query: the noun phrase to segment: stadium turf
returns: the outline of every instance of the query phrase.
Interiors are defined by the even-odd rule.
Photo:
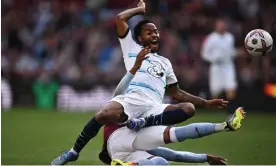
[[[2,112],[2,164],[19,164],[30,165],[28,164],[44,165],[48,164],[63,151],[70,149],[83,126],[94,113],[64,113],[53,111],[44,111],[32,109],[15,109],[10,112]],[[248,117],[244,122],[240,131],[234,132],[226,132],[195,140],[190,140],[180,143],[169,145],[172,149],[196,152],[206,152],[221,155],[228,159],[228,163],[232,165],[237,164],[276,164],[275,150],[276,148],[276,134],[275,130],[276,124],[275,118],[276,114],[271,114],[251,113],[248,111]],[[102,164],[98,159],[98,154],[101,148],[103,138],[101,133],[93,140],[89,144],[83,151],[79,159],[75,164]],[[202,111],[198,110],[197,115],[185,123],[198,122],[219,122],[225,119],[225,115],[219,111]]]

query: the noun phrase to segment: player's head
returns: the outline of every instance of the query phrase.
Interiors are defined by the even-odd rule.
[[[159,34],[158,30],[152,21],[148,20],[141,20],[134,28],[134,37],[137,42],[141,45],[145,47],[148,46],[151,48],[152,52],[156,52],[158,50],[159,42]]]
[[[216,32],[220,33],[224,33],[227,29],[226,21],[223,19],[219,19],[216,21],[215,28]]]

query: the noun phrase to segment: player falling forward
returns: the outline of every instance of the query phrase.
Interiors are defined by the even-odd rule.
[[[110,103],[105,106],[95,117],[91,118],[82,131],[76,141],[72,149],[53,160],[51,164],[56,165],[63,165],[71,161],[76,161],[78,158],[81,151],[91,139],[95,137],[102,126],[106,124],[115,123],[122,123],[129,119],[148,117],[142,123],[132,123],[135,128],[139,128],[140,124],[144,127],[155,125],[170,125],[180,123],[193,116],[195,112],[194,104],[203,106],[208,108],[212,107],[217,108],[222,108],[227,106],[227,102],[221,99],[207,100],[192,95],[179,89],[178,83],[171,64],[169,60],[157,54],[159,38],[159,33],[156,27],[151,21],[145,20],[142,21],[137,24],[134,29],[134,36],[138,43],[135,42],[132,38],[132,34],[127,24],[127,20],[131,18],[132,16],[145,13],[145,3],[140,0],[138,7],[126,10],[118,15],[116,21],[117,30],[123,54],[126,69],[131,72],[130,68],[134,66],[135,60],[138,54],[144,54],[150,56],[144,62],[138,72],[133,79],[125,95],[119,95],[112,99]],[[162,104],[165,91],[164,86],[172,98],[180,102],[185,102],[187,103],[173,104]],[[153,116],[147,117],[150,115],[155,115]]]
[[[134,132],[129,130],[125,127],[120,128],[120,125],[106,125],[104,129],[104,144],[103,149],[99,156],[102,161],[107,164],[110,164],[111,158],[114,159],[112,163],[114,165],[120,164],[121,165],[167,165],[169,161],[197,163],[202,163],[207,162],[213,165],[225,165],[226,163],[224,158],[205,154],[197,154],[189,152],[175,151],[167,148],[159,147],[171,142],[181,142],[187,139],[195,139],[215,133],[223,131],[237,131],[241,126],[241,122],[244,117],[244,112],[242,108],[238,108],[235,113],[229,121],[222,123],[195,123],[181,127],[177,127],[155,126],[140,130],[139,132]],[[124,94],[134,76],[128,73],[123,78],[117,87],[114,93],[114,96]],[[136,63],[142,62],[138,59],[144,59],[142,54],[137,56]],[[124,163],[123,161],[134,161]],[[136,69],[134,73],[136,73]]]
[[[161,147],[155,148],[156,143],[149,146],[147,146],[153,142],[143,142],[148,149],[153,146],[155,149],[144,151],[136,151],[129,147],[134,147],[132,136],[135,137],[135,134],[134,134],[128,130],[132,134],[125,134],[129,137],[125,137],[119,138],[122,142],[129,142],[128,146],[123,146],[129,148],[123,149],[120,143],[115,142],[115,146],[119,147],[119,149],[115,148],[116,154],[117,152],[122,159],[124,156],[128,155],[128,157],[133,156],[129,160],[135,159],[135,155],[139,154],[139,160],[135,160],[135,162],[123,163],[120,159],[115,159],[112,163],[114,165],[119,164],[124,165],[139,165],[167,165],[169,161],[183,162],[196,163],[203,163],[207,162],[210,164],[221,165],[225,165],[225,159],[221,157],[205,154],[197,154],[189,152],[181,151],[175,151],[171,149]],[[215,124],[205,123],[192,124],[178,129],[178,138],[185,133],[187,138],[196,138],[196,135],[201,136],[201,134],[196,133],[196,130],[193,130],[193,127],[198,127],[200,131],[205,131],[202,133],[207,135],[212,133],[222,131],[227,129],[231,129],[235,130],[238,129],[239,125],[233,125],[240,123],[243,117],[235,115],[228,123]],[[109,139],[112,133],[118,129],[121,131],[116,134],[123,134],[120,128],[122,126],[115,124],[111,124],[109,125],[105,125],[104,130],[104,143],[102,151],[99,155],[100,160],[104,163],[111,164],[111,159],[107,150],[107,141],[109,140],[109,147],[112,146],[113,142],[114,136]],[[127,73],[118,85],[114,93],[113,97],[119,95],[124,94],[134,76],[130,73]],[[154,138],[158,138],[158,142],[162,143],[160,134],[162,131],[166,136],[169,128],[163,132],[164,127],[165,126],[159,126],[157,127],[152,127],[151,131],[155,131],[151,133],[150,140],[152,135],[155,142],[156,141]],[[140,66],[145,55],[139,54],[136,60],[135,64]],[[137,139],[144,137],[140,135]],[[135,75],[137,70],[133,70]],[[167,136],[164,139],[164,140],[169,139]],[[150,158],[149,155],[153,155]],[[133,152],[131,155],[130,151]],[[156,135],[156,130],[158,132]],[[118,138],[115,136],[116,140]],[[143,138],[144,140],[148,138]],[[237,112],[237,114],[241,112]],[[205,129],[207,132],[206,134]],[[113,152],[114,154],[114,147]]]

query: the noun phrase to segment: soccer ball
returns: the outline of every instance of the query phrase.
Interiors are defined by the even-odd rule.
[[[266,53],[272,50],[273,44],[273,40],[271,36],[267,31],[260,29],[256,29],[251,31],[246,35],[244,43],[245,45],[245,47],[249,53],[253,56],[262,56],[266,55]]]

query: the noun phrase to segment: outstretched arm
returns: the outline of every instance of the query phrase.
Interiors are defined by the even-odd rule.
[[[132,17],[136,15],[143,14],[145,13],[145,2],[144,4],[143,0],[140,0],[136,8],[134,8],[128,9],[118,14],[116,18],[116,23],[118,36],[121,37],[125,36],[126,33],[129,27],[128,26],[127,21]]]
[[[207,100],[201,98],[190,94],[190,93],[184,91],[180,89],[178,84],[176,83],[174,84],[168,85],[167,87],[167,91],[170,96],[175,100],[179,101],[180,102],[190,102],[197,105],[202,105],[204,106],[206,104]]]
[[[167,94],[173,98],[173,99],[178,101],[179,102],[189,102],[195,105],[200,105],[208,108],[210,107],[221,108],[226,107],[228,102],[222,99],[206,100],[197,96],[195,96],[191,94],[180,89],[178,83],[177,79],[174,73],[173,68],[169,60],[167,60],[168,69],[166,77],[166,85],[167,83],[166,90]]]
[[[162,157],[169,161],[181,162],[194,163],[203,163],[207,162],[207,155],[205,154],[197,154],[189,152],[181,151],[177,151],[167,148],[163,147],[159,147],[157,148],[152,150],[146,151],[149,153],[153,155]]]
[[[169,161],[181,162],[192,163],[203,163],[207,162],[210,164],[222,165],[226,165],[226,160],[223,158],[219,156],[215,156],[206,154],[198,154],[190,152],[182,151],[177,151],[167,148],[162,147],[158,147],[158,148],[152,150],[146,151],[149,153],[155,156],[163,157],[165,159]]]
[[[196,105],[200,105],[208,108],[212,107],[217,108],[223,108],[227,107],[228,102],[223,100],[224,99],[220,99],[206,100],[197,96],[195,96],[191,94],[180,89],[178,84],[176,83],[172,84],[167,86],[167,91],[170,96],[175,100],[179,101],[180,102],[189,102]]]

